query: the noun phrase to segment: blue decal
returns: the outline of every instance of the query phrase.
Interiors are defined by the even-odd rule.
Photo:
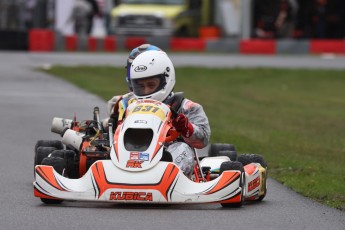
[[[149,159],[149,153],[140,153],[139,159],[141,160],[148,161]]]

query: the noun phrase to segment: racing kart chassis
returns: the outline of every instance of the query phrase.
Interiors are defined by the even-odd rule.
[[[105,133],[100,121],[98,107],[94,111],[94,120],[81,124],[75,120],[59,119],[53,118],[52,131],[60,134],[65,148],[74,150],[63,150],[49,154],[45,159],[49,160],[52,156],[64,154],[66,163],[63,170],[58,170],[54,164],[44,163],[49,161],[35,161],[34,195],[40,198],[45,203],[60,203],[64,200],[94,201],[127,203],[168,203],[175,204],[198,203],[219,203],[224,207],[240,207],[244,201],[261,200],[265,197],[267,190],[266,186],[267,166],[263,159],[259,156],[244,155],[239,157],[238,161],[231,161],[229,156],[224,153],[199,159],[194,148],[195,157],[194,172],[192,177],[187,177],[179,167],[165,157],[169,153],[165,151],[165,143],[172,143],[179,135],[170,123],[175,113],[168,106],[160,102],[150,100],[136,101],[127,108],[124,121],[120,122],[115,131],[113,131],[113,122],[109,122],[108,133]]]

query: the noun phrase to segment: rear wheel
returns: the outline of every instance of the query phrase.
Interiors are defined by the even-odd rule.
[[[66,150],[55,150],[49,155],[50,159],[52,157],[56,157],[64,159],[65,151]]]
[[[241,195],[241,201],[236,203],[221,203],[222,206],[226,208],[237,208],[242,206],[244,199],[244,186],[245,182],[244,169],[242,163],[237,161],[225,161],[227,162],[223,162],[220,167],[220,174],[227,170],[237,170],[241,172],[240,181],[240,187],[242,188]]]
[[[257,154],[242,154],[238,156],[238,161],[242,163],[243,165],[244,166],[251,163],[260,163],[262,167],[267,168],[267,164],[263,157],[261,155]]]
[[[53,147],[57,149],[63,149],[64,147],[61,141],[57,140],[40,140],[36,142],[35,148],[35,152],[37,151],[38,147]]]
[[[262,181],[264,188],[264,194],[258,197],[257,201],[262,201],[266,195],[267,193],[267,181],[266,183],[267,177],[267,164],[263,157],[261,155],[257,154],[243,154],[238,156],[238,161],[240,161],[244,166],[249,164],[252,163],[260,163],[261,166],[266,169],[265,172],[265,174],[263,176],[263,183]]]
[[[210,157],[219,156],[227,156],[232,161],[236,161],[237,159],[237,154],[235,146],[232,144],[218,143],[214,143],[216,144],[211,144],[208,154]]]
[[[63,149],[64,146],[63,145],[61,141],[57,140],[39,140],[38,142],[37,140],[35,147],[35,151],[34,166],[41,164],[42,160],[55,150],[58,150]]]
[[[218,153],[219,155],[217,156],[225,156],[230,157],[228,158],[232,161],[237,161],[237,152],[235,151],[225,150],[221,150],[223,151],[219,151]]]

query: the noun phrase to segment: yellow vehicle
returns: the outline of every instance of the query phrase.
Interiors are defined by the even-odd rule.
[[[205,14],[203,9],[209,11],[208,2],[211,0],[122,0],[120,5],[114,8],[111,13],[112,21],[111,28],[111,32],[116,35],[135,36],[197,36],[199,27],[202,23],[206,24],[209,19],[209,14]]]

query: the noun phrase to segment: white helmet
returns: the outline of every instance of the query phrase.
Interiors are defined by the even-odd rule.
[[[160,101],[164,101],[169,95],[172,91],[174,87],[175,83],[175,72],[174,67],[171,61],[165,52],[161,51],[151,51],[142,53],[137,56],[132,63],[130,71],[131,82],[136,99],[152,99]],[[150,79],[159,82],[157,87],[153,89],[148,93],[143,90],[143,84],[142,86],[143,79]]]

